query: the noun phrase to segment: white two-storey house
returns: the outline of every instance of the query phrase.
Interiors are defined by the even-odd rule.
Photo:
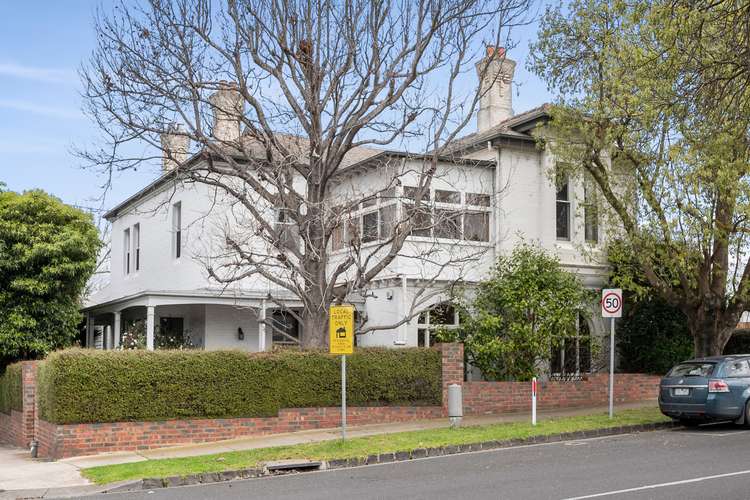
[[[477,132],[451,143],[450,156],[440,160],[426,203],[446,221],[412,233],[398,258],[373,282],[365,293],[352,297],[364,333],[356,337],[361,346],[429,346],[435,325],[453,325],[460,321],[439,285],[460,279],[465,286],[487,277],[494,260],[524,241],[537,244],[557,255],[566,268],[578,274],[586,286],[599,289],[606,283],[607,267],[602,252],[604,229],[595,211],[587,212],[586,189],[579,180],[553,179],[554,157],[539,138],[549,117],[546,105],[514,115],[511,87],[515,63],[508,58],[492,62],[495,77],[486,82],[477,117]],[[224,287],[208,278],[206,266],[235,218],[231,204],[217,197],[215,189],[205,184],[183,182],[166,161],[162,176],[106,213],[111,225],[111,283],[89,299],[84,310],[88,318],[87,345],[107,349],[119,347],[124,332],[139,320],[145,325],[148,349],[155,349],[154,331],[162,331],[204,349],[267,350],[278,344],[294,344],[300,329],[293,317],[274,305],[280,300],[293,309],[296,297],[264,280],[241,281]],[[364,202],[352,218],[364,246],[379,239],[393,218],[411,202],[421,156],[401,152],[359,148],[347,158],[331,195],[336,199],[356,199],[376,190],[389,193]],[[589,336],[602,336],[604,328],[596,314],[580,320],[580,338],[552,358],[553,371],[586,371],[591,369]],[[346,227],[331,240],[330,255],[332,263],[346,252]],[[459,264],[441,269],[439,260],[423,258],[426,248],[458,257]],[[437,291],[417,306],[431,311],[414,315],[419,290],[427,286]],[[198,155],[183,159],[183,167],[203,159]],[[395,174],[400,181],[388,187]]]

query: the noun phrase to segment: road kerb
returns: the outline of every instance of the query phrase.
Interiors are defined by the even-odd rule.
[[[541,444],[651,431],[666,429],[678,426],[676,422],[660,422],[658,423],[614,427],[548,435],[532,436],[528,438],[499,441],[490,441],[430,448],[422,448],[409,451],[389,452],[363,457],[332,459],[323,463],[320,469],[331,470],[358,467],[366,465],[382,464],[456,454]],[[211,473],[207,473],[165,478],[147,478],[129,483],[127,486],[109,490],[105,485],[102,492],[150,490],[161,488],[213,483],[295,473],[305,473],[296,471],[270,472],[264,468],[255,468]]]

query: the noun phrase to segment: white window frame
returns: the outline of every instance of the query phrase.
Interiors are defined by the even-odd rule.
[[[576,335],[564,339],[567,341],[575,340],[575,350],[576,356],[575,371],[571,373],[565,371],[565,344],[561,345],[558,352],[560,356],[560,363],[561,371],[559,372],[549,374],[554,377],[559,377],[563,379],[567,376],[579,376],[583,374],[592,373],[593,369],[593,361],[592,346],[593,338],[591,325],[579,313],[576,318]],[[588,355],[589,359],[589,371],[581,371],[581,339],[587,338],[589,343]],[[587,335],[582,335],[581,330],[582,322],[586,325]]]
[[[443,323],[435,324],[431,323],[431,317],[432,309],[427,310],[424,311],[417,316],[417,340],[416,345],[419,347],[431,347],[432,344],[431,339],[433,330],[438,328],[454,329],[460,327],[460,318],[458,310],[454,304],[447,303],[454,309],[454,320],[453,324],[447,324]],[[424,346],[419,346],[419,338],[420,330],[425,330]],[[445,303],[445,302],[434,305],[433,309],[436,308]]]
[[[133,250],[134,270],[137,274],[140,269],[140,232],[140,222],[133,225],[132,239],[133,241]]]
[[[130,246],[131,244],[131,230],[128,226],[128,228],[124,229],[123,234],[123,273],[126,276],[130,275],[131,268],[130,264],[131,250]]]
[[[330,246],[332,252],[339,252],[348,249],[351,238],[350,231],[350,226],[354,226],[358,233],[363,246],[374,244],[384,241],[389,237],[383,234],[383,223],[381,210],[388,207],[396,206],[395,221],[397,224],[401,219],[401,214],[399,201],[401,196],[400,188],[393,187],[365,197],[367,201],[359,203],[356,210],[349,213],[344,213],[340,214],[339,226],[344,226],[340,228],[343,241],[340,248],[335,247],[333,235],[332,236]],[[375,213],[376,215],[376,237],[372,240],[364,242],[364,216]],[[391,194],[387,194],[390,190]]]
[[[180,260],[184,246],[182,224],[182,204],[180,200],[172,205],[172,256],[174,260]]]
[[[572,213],[573,210],[571,196],[571,178],[567,175],[563,175],[562,180],[566,187],[566,199],[560,199],[558,195],[560,191],[560,179],[556,178],[555,183],[555,233],[557,241],[572,241],[573,236]],[[567,205],[567,236],[559,236],[558,231],[558,207],[562,204]]]
[[[412,235],[408,238],[419,238],[433,239],[438,241],[454,243],[460,241],[472,244],[489,244],[493,239],[492,221],[493,217],[492,204],[492,195],[487,193],[465,192],[452,189],[439,189],[435,188],[430,190],[429,199],[421,201],[424,206],[429,208],[432,222],[429,236]],[[436,215],[438,210],[458,212],[458,238],[435,237],[437,224]],[[466,236],[466,214],[487,214],[487,240],[469,240]],[[436,191],[450,191],[458,194],[458,203],[436,201]],[[486,205],[468,204],[470,195],[477,196],[486,196],[490,202]],[[415,201],[402,196],[401,200],[404,207],[410,207]],[[413,185],[405,187],[415,188]]]

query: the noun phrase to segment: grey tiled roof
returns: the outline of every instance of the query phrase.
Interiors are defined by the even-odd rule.
[[[530,122],[549,116],[549,104],[545,104],[505,120],[486,130],[470,134],[455,140],[446,147],[441,154],[441,161],[465,162],[461,155],[463,151],[499,137],[528,141],[535,141],[533,136],[517,129]],[[365,163],[369,159],[386,156],[400,156],[421,157],[425,155],[359,146],[350,150],[345,156],[341,164],[342,169]],[[293,160],[305,163],[309,154],[308,140],[301,136],[285,133],[275,133],[275,139],[281,143],[290,155],[294,156]],[[166,172],[139,192],[128,198],[107,212],[105,218],[110,219],[114,217],[124,208],[160,186],[176,175],[172,172]],[[265,147],[261,141],[246,132],[242,134],[244,153],[238,150],[233,153],[241,157],[249,154],[253,158],[260,159],[266,156]],[[182,165],[193,165],[204,156],[200,153],[196,153]]]

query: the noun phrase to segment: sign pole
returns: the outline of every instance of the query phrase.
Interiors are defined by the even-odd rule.
[[[609,391],[609,418],[613,419],[614,395],[614,375],[615,353],[615,318],[622,317],[623,297],[622,289],[602,289],[601,312],[603,318],[610,318],[610,329],[609,384],[608,393]]]
[[[341,389],[342,391],[341,396],[342,400],[341,411],[342,435],[342,440],[346,440],[347,405],[346,407],[346,355],[341,355]]]
[[[354,307],[350,305],[339,305],[329,307],[329,354],[341,355],[341,418],[342,440],[346,440],[347,411],[346,402],[346,354],[353,354],[354,344]]]
[[[537,380],[535,376],[532,380],[532,425],[535,426],[537,422]]]
[[[610,334],[610,352],[609,387],[609,418],[612,419],[613,417],[614,389],[614,371],[615,337],[615,317],[610,318],[611,323]]]

